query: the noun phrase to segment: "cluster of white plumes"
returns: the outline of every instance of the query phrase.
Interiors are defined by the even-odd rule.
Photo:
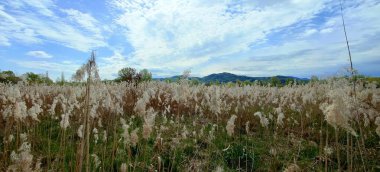
[[[131,133],[130,136],[131,140],[130,138],[132,146],[134,146],[134,147],[138,144],[139,140],[139,138],[138,134],[139,128],[134,129]]]
[[[253,116],[255,116],[259,117],[260,121],[260,123],[262,126],[263,127],[267,127],[269,123],[268,117],[267,119],[262,112],[257,112],[253,114],[255,115]]]
[[[283,120],[285,117],[284,113],[282,111],[281,107],[279,107],[275,109],[276,112],[278,116],[277,117],[277,121],[276,119],[277,125],[282,126],[284,124],[283,121]]]
[[[231,136],[234,134],[235,122],[235,121],[237,117],[236,115],[232,115],[228,121],[226,127],[227,133],[230,137]]]
[[[3,106],[1,110],[3,118],[5,119],[14,117],[13,118],[20,121],[23,121],[28,117],[36,121],[39,121],[38,116],[43,111],[41,108],[42,103],[43,103],[38,92],[34,92],[35,94],[23,92],[20,92],[20,87],[24,87],[22,84],[21,86],[15,85],[17,86],[0,87],[3,92],[0,96],[1,104],[2,102]],[[32,106],[28,108],[26,102],[30,102]]]
[[[122,163],[120,168],[120,172],[127,172],[127,164],[126,163]]]
[[[277,113],[277,120],[273,120],[278,126],[282,126],[286,122],[299,122],[294,119],[290,120],[291,116],[285,113],[291,110],[307,117],[314,112],[306,107],[310,105],[318,105],[324,114],[327,122],[335,127],[340,127],[355,135],[355,133],[350,124],[354,121],[359,122],[363,121],[366,127],[379,116],[378,107],[380,100],[380,90],[372,86],[358,87],[356,97],[350,96],[351,87],[346,80],[336,80],[324,84],[285,86],[281,88],[251,85],[241,87],[226,85],[216,86],[192,85],[185,82],[175,83],[152,82],[136,85],[123,83],[119,84],[110,84],[96,83],[92,88],[90,101],[90,115],[93,120],[101,120],[102,114],[105,110],[111,115],[125,115],[124,110],[133,108],[135,113],[146,120],[152,117],[149,111],[152,107],[155,113],[168,115],[172,114],[191,115],[214,115],[218,120],[221,115],[230,114],[234,110],[237,115],[246,111],[247,107],[262,107],[259,113],[255,113],[263,127],[267,127],[272,120],[272,115]],[[28,117],[33,121],[38,122],[41,115],[50,115],[54,119],[59,119],[62,130],[70,126],[72,115],[83,115],[85,90],[84,86],[41,86],[11,85],[0,84],[0,92],[1,114],[4,119],[13,118],[24,122]],[[150,124],[145,122],[144,137],[150,134]],[[272,107],[275,113],[267,112],[267,107]],[[135,101],[127,95],[135,94]],[[290,118],[285,122],[285,116]]]
[[[380,137],[380,117],[377,117],[375,121],[376,126],[377,124],[376,132],[379,137]]]
[[[155,118],[157,114],[152,108],[147,111],[147,115],[144,116],[143,133],[143,137],[144,139],[148,139],[150,136],[152,132],[154,126],[155,120]]]
[[[122,119],[121,117],[120,122],[122,126],[123,132],[122,131],[121,136],[124,140],[123,142],[125,145],[130,144],[130,136],[129,132],[130,124],[129,126],[123,118]]]
[[[94,165],[95,165],[95,169],[96,169],[100,166],[101,160],[99,158],[96,154],[91,154],[91,157],[93,157]]]
[[[31,153],[31,147],[30,143],[27,142],[27,139],[26,134],[21,134],[23,135],[21,139],[22,141],[22,143],[17,151],[19,153],[17,153],[14,151],[11,152],[10,158],[12,162],[13,163],[9,166],[8,167],[7,171],[12,171],[16,172],[17,171],[36,172],[42,171],[40,167],[41,165],[40,161],[39,160],[34,164],[34,168],[33,165],[33,156]]]
[[[333,126],[336,130],[338,127],[342,128],[348,132],[355,136],[357,136],[357,134],[355,130],[351,127],[350,122],[354,117],[352,112],[354,109],[353,98],[344,93],[349,92],[350,88],[345,87],[343,88],[339,88],[332,90],[329,91],[327,95],[328,101],[320,105],[320,108],[323,112],[325,116],[325,119],[329,125]]]
[[[77,131],[77,134],[79,138],[83,138],[83,125],[80,125]]]

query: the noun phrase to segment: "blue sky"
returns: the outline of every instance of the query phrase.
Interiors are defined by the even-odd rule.
[[[78,67],[88,59],[91,50],[96,50],[98,63],[101,77],[105,79],[115,78],[119,69],[129,66],[139,69],[148,68],[155,77],[163,77],[181,74],[185,70],[190,69],[193,76],[204,76],[212,73],[227,72],[251,76],[291,75],[301,77],[316,75],[321,77],[344,74],[349,64],[344,35],[341,22],[339,1],[335,0],[216,0],[212,1],[196,0],[77,0],[73,1],[53,0],[2,0],[0,4],[0,70],[12,70],[19,74],[27,72],[44,73],[48,71],[53,80],[60,76],[62,71],[68,79]],[[380,0],[344,0],[344,13],[354,66],[361,74],[380,77]]]

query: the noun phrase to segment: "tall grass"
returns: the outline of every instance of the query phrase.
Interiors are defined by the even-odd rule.
[[[96,67],[91,58],[77,74],[87,77],[86,84],[73,86],[69,85],[14,85],[0,84],[0,115],[1,156],[0,171],[14,170],[71,171],[204,171],[222,170],[231,171],[237,170],[242,171],[373,171],[379,170],[378,164],[380,137],[380,89],[368,83],[357,83],[357,96],[351,96],[351,81],[344,79],[331,79],[324,82],[301,85],[290,85],[278,88],[274,87],[254,85],[241,86],[235,85],[192,85],[184,81],[177,83],[169,83],[154,81],[137,84],[131,83],[111,83],[107,84],[96,82]]]

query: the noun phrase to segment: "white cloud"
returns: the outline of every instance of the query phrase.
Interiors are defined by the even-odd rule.
[[[39,43],[54,43],[85,52],[97,47],[103,47],[107,46],[101,27],[96,27],[98,21],[90,15],[90,14],[71,9],[58,9],[51,0],[33,0],[29,1],[13,0],[2,4],[6,7],[0,6],[0,31],[4,36],[0,40],[3,44],[7,45],[12,44],[9,40],[30,44]],[[59,14],[58,11],[63,11],[65,15]],[[8,44],[4,44],[5,40],[8,40]]]
[[[118,16],[117,23],[125,28],[125,34],[128,40],[134,48],[134,54],[129,60],[144,67],[151,68],[157,68],[163,66],[175,70],[182,70],[189,67],[202,64],[213,59],[242,52],[249,50],[251,45],[264,40],[268,34],[301,21],[309,19],[319,12],[323,8],[326,1],[318,1],[320,0],[298,2],[292,1],[285,1],[277,2],[273,1],[263,4],[255,5],[250,2],[246,2],[224,1],[225,2],[217,1],[188,1],[174,0],[170,1],[162,0],[151,2],[141,0],[129,1],[116,0],[112,2],[116,8],[123,11],[122,15]]]
[[[338,1],[328,0],[286,0],[282,1],[274,0],[259,1],[243,0],[210,1],[198,0],[187,1],[179,0],[112,0],[110,11],[115,19],[111,21],[99,21],[89,13],[70,8],[57,7],[54,0],[32,0],[28,1],[18,0],[8,0],[0,2],[0,46],[11,46],[16,43],[33,44],[52,44],[61,45],[84,52],[97,47],[106,47],[114,52],[112,56],[97,59],[102,78],[114,78],[118,70],[124,67],[129,66],[139,69],[147,68],[157,76],[166,76],[176,74],[180,74],[183,70],[191,68],[194,75],[205,75],[217,72],[231,72],[239,74],[262,76],[281,75],[309,76],[315,73],[322,73],[340,68],[348,64],[344,35],[341,24],[340,11]],[[347,31],[352,49],[354,64],[361,68],[360,64],[369,63],[379,59],[380,36],[380,5],[377,0],[345,1],[344,13],[347,26]],[[17,61],[19,65],[28,68],[61,71],[76,71],[71,66],[76,64],[60,58],[58,62]],[[115,40],[106,40],[109,32]],[[127,51],[117,50],[124,46]],[[119,36],[125,36],[126,42]],[[97,12],[96,8],[88,11]],[[49,66],[58,67],[54,70]]]
[[[100,38],[104,37],[101,35],[102,33],[101,29],[100,29],[102,26],[96,19],[89,14],[87,13],[83,13],[77,10],[73,9],[64,9],[60,10],[63,11],[68,16],[69,20],[70,20],[78,24],[83,28],[91,32],[95,33],[96,36]]]
[[[19,65],[27,68],[34,69],[44,70],[51,71],[64,71],[72,73],[76,71],[80,66],[81,65],[73,64],[64,64],[55,62],[41,61],[12,61]]]
[[[29,0],[25,1],[19,0],[9,0],[5,3],[9,4],[9,6],[15,9],[24,9],[30,7],[36,9],[36,12],[42,15],[46,16],[50,16],[50,17],[54,15],[53,11],[50,8],[54,7],[54,4],[52,0]]]
[[[198,72],[201,74],[207,74],[224,71],[255,76],[290,75],[308,77],[312,75],[318,75],[323,76],[336,74],[349,66],[348,55],[340,14],[329,16],[329,18],[325,23],[320,24],[321,28],[320,32],[313,31],[307,31],[304,33],[313,33],[306,37],[296,37],[290,35],[279,44],[275,45],[271,44],[257,48],[251,49],[247,56],[244,56],[238,60],[234,60],[228,59],[212,63]],[[380,16],[375,14],[380,10],[380,4],[372,1],[367,1],[367,3],[351,6],[345,9],[345,17],[350,44],[354,67],[365,74],[379,73],[380,69],[375,69],[367,70],[369,66],[373,66],[379,63],[380,45]],[[313,27],[318,29],[318,25]]]
[[[331,33],[333,30],[333,28],[325,28],[321,30],[320,29],[320,33]]]
[[[72,64],[74,62],[66,60],[61,62],[64,64]]]
[[[303,37],[307,37],[312,35],[318,32],[318,30],[316,29],[307,29],[302,35]]]
[[[0,35],[0,46],[10,46],[11,44],[9,42],[8,38],[7,38],[4,36]]]
[[[48,58],[52,58],[53,56],[43,51],[30,51],[26,53],[26,55],[31,56],[38,58],[43,58],[47,59]]]
[[[48,72],[50,78],[54,80],[61,77],[62,73],[64,74],[66,80],[71,80],[71,77],[75,72],[82,64],[78,63],[70,62],[72,63],[60,62],[55,62],[43,60],[7,60],[10,62],[14,63],[16,68],[16,66],[17,66],[21,67],[22,71],[27,72],[31,72],[31,71],[35,73],[45,74],[45,72]],[[21,70],[18,70],[10,69],[15,71],[19,71]]]
[[[118,71],[123,68],[130,64],[122,54],[120,50],[114,50],[113,55],[109,57],[102,57],[99,59],[98,60],[99,73],[101,74],[102,79],[111,79],[115,78]]]
[[[348,64],[344,35],[342,30],[339,5],[336,1],[303,0],[281,1],[270,1],[263,3],[243,1],[206,2],[194,1],[162,1],[158,0],[153,2],[139,1],[123,1],[115,0],[114,5],[124,13],[117,18],[117,23],[125,28],[125,35],[134,48],[134,54],[127,60],[148,68],[159,68],[178,73],[182,70],[191,67],[195,75],[205,75],[217,72],[232,72],[240,74],[267,76],[280,74],[285,75],[303,76],[332,74]],[[380,31],[380,17],[378,13],[380,9],[380,4],[375,1],[359,1],[346,3],[344,11],[352,52],[359,70],[365,69],[360,65],[378,60],[379,35]],[[318,15],[319,19],[310,20]],[[323,22],[325,17],[327,21]]]

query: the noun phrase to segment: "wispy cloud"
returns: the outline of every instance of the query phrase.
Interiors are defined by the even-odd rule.
[[[327,76],[336,74],[341,71],[349,65],[348,56],[344,35],[340,13],[328,16],[321,16],[317,19],[326,18],[324,22],[315,24],[312,28],[305,26],[303,32],[290,34],[278,44],[275,45],[268,43],[264,46],[253,48],[244,56],[238,60],[227,60],[211,63],[207,68],[200,70],[200,73],[209,73],[227,71],[244,74],[260,76],[268,76],[280,74],[284,75],[303,76],[307,77],[313,75]],[[361,72],[372,75],[380,73],[380,69],[374,69],[370,63],[379,65],[380,43],[380,16],[374,14],[380,9],[380,4],[373,1],[366,1],[366,3],[359,3],[354,5],[346,6],[344,15],[346,20],[348,35],[351,46],[351,50],[353,57],[354,67]],[[370,26],[364,23],[371,23]]]
[[[173,69],[176,68],[180,70],[196,65],[202,64],[213,59],[237,53],[248,50],[251,46],[258,42],[265,40],[268,34],[301,21],[313,18],[325,5],[325,1],[303,1],[299,3],[292,1],[281,1],[281,3],[271,3],[256,5],[241,1],[237,2],[233,1],[216,2],[192,1],[182,1],[178,0],[168,1],[160,0],[152,2],[140,1],[125,1],[117,0],[113,3],[116,8],[123,11],[116,21],[121,26],[125,27],[125,35],[135,50],[133,55],[131,61],[139,62],[142,66],[151,67],[165,66]]]
[[[182,70],[192,68],[195,74],[200,75],[227,71],[249,75],[270,75],[283,74],[309,76],[315,74],[332,74],[332,71],[338,71],[347,64],[347,57],[341,23],[339,2],[329,0],[306,0],[270,1],[263,3],[244,1],[233,1],[215,2],[193,1],[189,2],[179,1],[158,1],[151,2],[135,0],[127,1],[116,0],[112,2],[114,7],[124,12],[116,20],[119,25],[125,28],[125,36],[134,48],[134,52],[128,60],[148,68],[159,68],[163,66],[178,73]],[[364,58],[356,59],[359,70],[364,68],[359,65],[374,60],[378,57],[373,50],[367,50],[362,52],[356,51],[354,47],[371,47],[372,41],[380,30],[380,16],[375,14],[379,11],[380,4],[375,1],[357,1],[345,4],[345,16],[353,50],[356,55],[366,54]],[[377,44],[372,46],[379,47]],[[363,23],[372,23],[369,25]]]
[[[74,9],[62,9],[61,11],[65,13],[66,14],[68,19],[72,22],[79,25],[79,26],[85,30],[86,30],[95,34],[95,37],[102,39],[104,38],[102,34],[102,30],[103,24],[99,23],[94,17],[87,13],[84,13]]]
[[[10,46],[11,45],[8,39],[9,38],[7,38],[4,36],[0,35],[0,46]]]
[[[125,67],[129,64],[126,59],[126,57],[122,55],[122,51],[120,50],[114,50],[112,55],[108,57],[102,57],[98,60],[99,72],[100,73],[102,74],[102,78],[109,79],[117,77],[116,75],[119,70]]]
[[[9,45],[14,41],[31,44],[32,43],[53,43],[58,44],[81,51],[87,51],[93,48],[108,46],[102,32],[101,27],[95,27],[98,21],[91,16],[90,14],[71,9],[60,9],[54,5],[53,1],[50,0],[34,1],[9,0],[2,3],[0,7],[0,31],[3,35],[0,41],[2,44]]]
[[[282,0],[253,1],[243,0],[211,1],[195,0],[190,1],[174,0],[112,0],[105,3],[97,1],[92,5],[62,1],[46,0],[6,0],[0,2],[0,42],[3,57],[12,57],[19,68],[48,70],[50,64],[61,69],[84,62],[90,49],[96,49],[103,55],[98,58],[101,78],[113,79],[119,69],[129,66],[139,69],[150,69],[156,77],[180,74],[183,70],[190,69],[194,75],[202,76],[218,72],[227,72],[255,76],[290,75],[307,77],[311,75],[324,75],[333,74],[348,65],[347,51],[341,21],[339,1],[331,0]],[[354,1],[344,1],[344,14],[355,67],[366,74],[379,75],[380,70],[372,66],[379,65],[380,43],[380,3],[376,0],[358,0]],[[35,60],[25,61],[25,52],[31,50],[47,50],[55,56],[38,64]],[[98,6],[105,7],[99,12]]]
[[[47,59],[48,58],[52,58],[53,56],[43,51],[30,51],[26,53],[26,55],[31,56],[38,58],[43,58]]]
[[[45,61],[34,61],[32,60],[28,61],[14,60],[10,60],[14,63],[25,68],[29,69],[34,69],[40,71],[47,71],[51,72],[55,74],[54,76],[58,76],[57,74],[61,74],[59,73],[64,72],[67,74],[71,75],[81,66],[78,64],[67,64],[55,62]]]
[[[307,37],[312,35],[318,32],[318,30],[316,29],[307,29],[302,35],[303,37]]]

